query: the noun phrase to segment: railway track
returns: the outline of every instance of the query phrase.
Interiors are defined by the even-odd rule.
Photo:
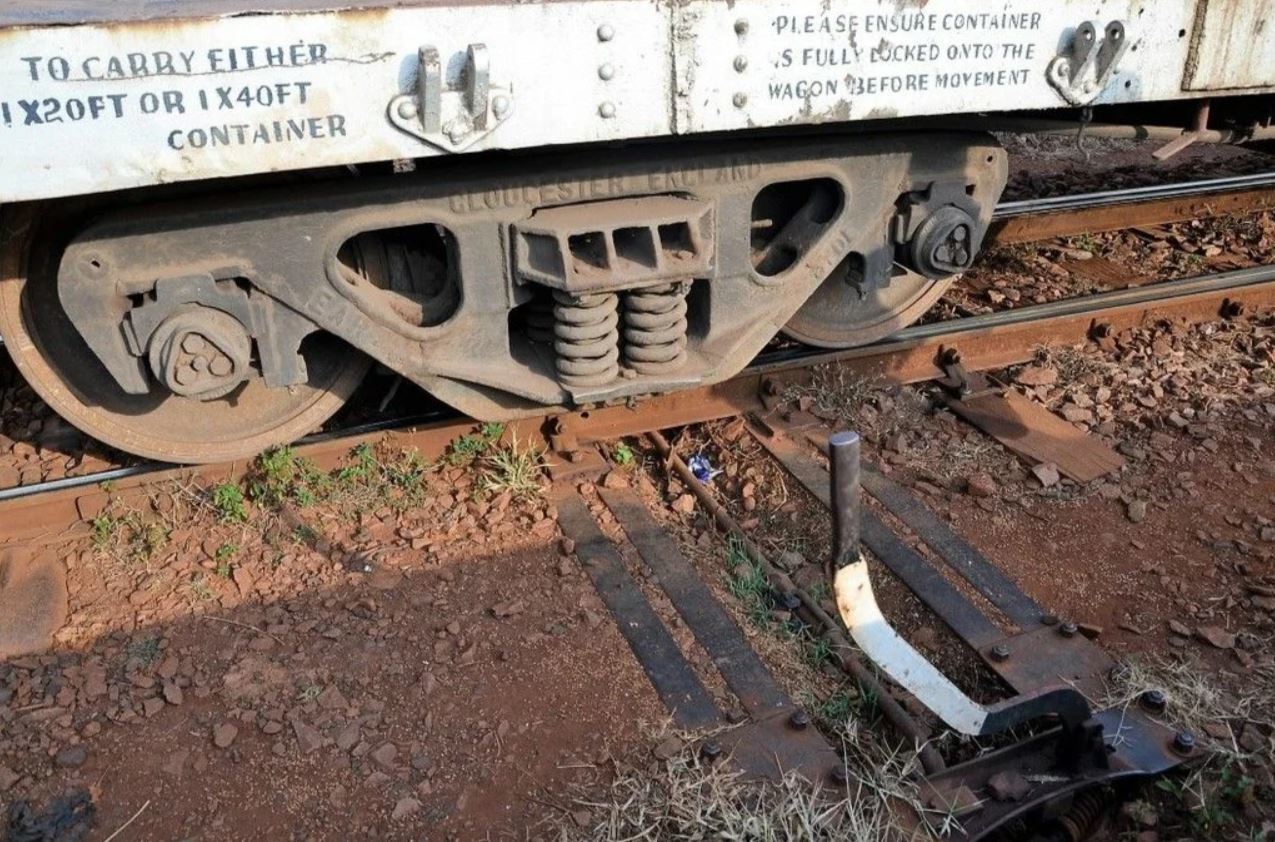
[[[1038,346],[1076,344],[1161,319],[1197,323],[1275,308],[1275,267],[1254,267],[911,327],[886,342],[841,352],[802,348],[765,353],[738,376],[722,384],[650,398],[632,406],[626,404],[516,422],[510,427],[522,439],[558,449],[737,415],[760,406],[765,393],[804,376],[815,366],[836,365],[863,377],[913,383],[945,377],[945,362],[956,352],[967,371],[990,370],[1031,360]],[[88,475],[0,490],[0,540],[19,539],[76,521],[109,494],[127,494],[152,482],[199,477],[210,483],[240,476],[251,466],[244,462],[190,468],[145,463]],[[313,437],[298,444],[297,453],[323,468],[335,466],[354,446],[385,438],[432,459],[442,454],[450,443],[473,428],[472,420],[442,411],[427,417],[397,418]]]

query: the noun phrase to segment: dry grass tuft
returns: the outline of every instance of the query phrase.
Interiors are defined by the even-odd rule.
[[[611,787],[601,796],[578,798],[559,829],[559,840],[606,840],[610,842],[690,842],[694,840],[746,840],[756,842],[843,840],[916,840],[934,838],[927,829],[906,829],[901,814],[920,809],[914,782],[915,753],[885,750],[876,736],[859,736],[853,727],[847,731],[844,747],[850,778],[844,789],[812,784],[792,773],[779,784],[748,782],[727,763],[711,764],[702,760],[688,735],[687,747],[669,759],[642,769],[618,765]],[[940,816],[933,822],[950,833],[959,828],[954,822]],[[576,816],[586,814],[591,818],[583,827]]]
[[[1268,694],[1257,693],[1246,695],[1225,687],[1210,670],[1190,660],[1170,660],[1159,657],[1127,661],[1107,690],[1107,695],[1097,703],[1103,708],[1125,708],[1138,705],[1139,696],[1150,690],[1162,690],[1168,698],[1167,720],[1174,726],[1188,730],[1199,736],[1218,731],[1218,726],[1228,726],[1232,733],[1231,741],[1212,738],[1205,743],[1211,752],[1231,758],[1241,758],[1249,755],[1236,743],[1236,735],[1245,722],[1257,721],[1270,716],[1272,701]]]

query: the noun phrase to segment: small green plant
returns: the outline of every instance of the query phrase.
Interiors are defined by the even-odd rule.
[[[130,548],[133,559],[147,561],[154,557],[167,543],[171,534],[169,529],[161,524],[152,522],[141,525],[134,519],[130,524],[133,531],[133,535]]]
[[[802,648],[803,656],[809,666],[816,668],[823,666],[830,658],[832,654],[832,644],[824,637],[813,638],[807,637]]]
[[[452,442],[448,450],[447,458],[448,462],[454,465],[461,465],[470,463],[487,453],[502,437],[506,429],[505,424],[493,423],[484,423],[477,432],[462,436]]]
[[[770,629],[773,624],[768,602],[771,589],[762,570],[749,556],[741,540],[737,537],[732,535],[728,543],[726,564],[729,575],[728,588],[734,597],[740,600],[754,625],[762,629]]]
[[[120,521],[115,517],[103,511],[91,520],[94,546],[98,549],[103,549],[111,544]]]
[[[627,468],[633,466],[636,462],[636,453],[628,443],[622,441],[616,444],[612,452],[612,458],[616,465],[623,468]]]
[[[329,487],[329,477],[319,470],[308,460],[298,456],[291,447],[282,447],[267,452],[259,457],[249,481],[249,495],[253,500],[270,507],[278,507],[288,503],[295,503],[303,507],[313,505]]]
[[[126,647],[125,652],[129,659],[138,661],[144,667],[149,667],[157,661],[161,652],[159,637],[148,637],[132,642]]]
[[[193,599],[197,601],[207,601],[214,598],[214,593],[206,580],[202,574],[198,574],[188,585],[188,589]]]
[[[305,524],[300,524],[295,527],[293,531],[293,537],[298,543],[307,544],[313,544],[319,540],[319,533],[313,528]]]
[[[244,494],[238,485],[232,482],[224,482],[214,487],[212,493],[212,501],[220,519],[226,522],[243,522],[249,519]]]
[[[380,475],[380,468],[373,445],[367,442],[362,442],[351,451],[352,463],[342,467],[337,473],[337,482],[345,486],[368,482]]]
[[[855,708],[854,701],[849,694],[843,691],[838,691],[831,694],[819,702],[814,709],[815,715],[830,726],[835,727],[843,725],[851,716]]]
[[[1099,242],[1090,234],[1083,234],[1073,238],[1073,242],[1077,248],[1096,254],[1100,247]]]
[[[214,559],[217,563],[215,570],[216,574],[222,578],[230,578],[232,571],[232,567],[231,562],[238,553],[240,548],[237,544],[231,543],[226,543],[219,546],[214,555]]]
[[[535,496],[542,492],[541,482],[544,465],[544,451],[531,446],[521,447],[516,438],[508,445],[494,449],[483,457],[479,488],[483,492],[497,494],[509,492],[516,498],[523,499]]]

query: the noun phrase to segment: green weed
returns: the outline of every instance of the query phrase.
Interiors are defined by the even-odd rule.
[[[212,500],[213,506],[221,520],[227,522],[245,522],[248,518],[245,496],[237,483],[225,482],[214,487],[212,491]]]
[[[308,460],[298,456],[291,447],[282,447],[267,452],[260,456],[249,479],[248,486],[251,499],[266,506],[276,508],[291,502],[304,507],[315,504],[330,485],[330,478],[319,470]]]
[[[138,661],[144,667],[149,667],[157,661],[161,653],[159,637],[148,637],[129,644],[124,651],[129,659]]]
[[[633,466],[636,462],[636,455],[632,447],[625,442],[622,441],[616,444],[612,452],[612,458],[616,465],[623,468],[627,468]]]

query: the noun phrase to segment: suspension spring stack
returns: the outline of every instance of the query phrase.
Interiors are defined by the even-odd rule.
[[[1083,842],[1091,837],[1097,830],[1104,817],[1114,806],[1114,794],[1108,790],[1095,790],[1091,789],[1077,795],[1070,809],[1059,821],[1063,835],[1067,842]]]
[[[523,309],[523,318],[527,336],[530,341],[547,346],[555,341],[555,331],[554,300],[553,295],[548,289],[536,286],[533,290],[533,298]]]
[[[554,344],[559,374],[564,383],[582,386],[602,385],[613,381],[619,375],[619,297],[615,294],[598,294],[574,295],[560,291],[554,291]]]
[[[655,375],[669,373],[682,367],[687,361],[687,322],[689,282],[682,281],[670,284],[642,289],[626,293],[624,297],[624,356],[626,365],[639,374]]]

